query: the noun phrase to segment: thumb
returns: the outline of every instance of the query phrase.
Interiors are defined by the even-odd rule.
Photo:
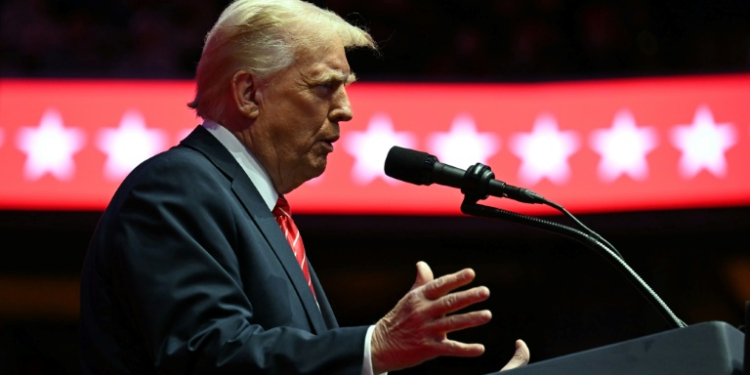
[[[525,342],[520,339],[516,341],[515,346],[516,349],[514,354],[510,361],[500,370],[502,371],[509,370],[527,365],[530,359],[530,352]]]
[[[416,266],[417,268],[417,273],[416,280],[414,284],[411,289],[415,289],[433,280],[434,278],[433,272],[427,263],[423,262],[424,261],[419,261]]]

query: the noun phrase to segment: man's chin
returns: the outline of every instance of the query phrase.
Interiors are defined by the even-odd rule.
[[[318,177],[322,176],[326,168],[326,164],[324,163],[323,165],[318,168],[311,178],[312,179],[318,178]]]
[[[311,166],[306,181],[310,181],[319,177],[323,174],[326,168],[327,164],[327,160],[325,156],[316,158],[315,162]]]

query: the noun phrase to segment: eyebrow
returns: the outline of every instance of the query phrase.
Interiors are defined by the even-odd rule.
[[[358,79],[353,71],[348,74],[338,71],[329,71],[319,75],[319,76],[315,78],[315,81],[320,82],[325,82],[336,81],[344,83],[344,85],[348,85],[356,81]]]

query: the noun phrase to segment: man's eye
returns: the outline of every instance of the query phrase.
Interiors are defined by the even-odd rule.
[[[335,83],[333,82],[323,82],[325,83],[321,83],[317,86],[323,87],[321,88],[329,89],[329,90],[334,88],[335,87]]]
[[[336,82],[322,82],[324,83],[319,83],[314,86],[316,91],[322,94],[329,94],[333,92],[337,89],[338,85]]]

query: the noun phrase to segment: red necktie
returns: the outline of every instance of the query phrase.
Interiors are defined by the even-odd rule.
[[[315,294],[312,284],[303,243],[298,229],[291,218],[291,213],[289,205],[287,201],[283,196],[279,196],[277,203],[273,211],[273,213],[285,236],[301,268],[312,293]]]

